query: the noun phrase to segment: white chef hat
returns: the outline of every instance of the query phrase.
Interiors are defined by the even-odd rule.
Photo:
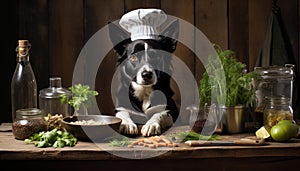
[[[129,32],[131,33],[131,40],[133,41],[139,39],[158,39],[158,34],[159,36],[158,30],[157,30],[160,25],[166,21],[167,17],[167,15],[160,9],[154,9],[148,8],[150,9],[137,9],[129,12],[123,15],[120,20],[119,22],[120,26]]]

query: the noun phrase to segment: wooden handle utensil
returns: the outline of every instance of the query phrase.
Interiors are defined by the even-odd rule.
[[[265,141],[264,139],[256,138],[243,138],[241,139],[236,140],[232,140],[220,141],[221,140],[214,141],[196,140],[189,140],[184,143],[188,144],[190,146],[210,146],[217,145],[221,146],[228,145],[246,145],[244,146],[251,145],[262,145],[266,142]]]

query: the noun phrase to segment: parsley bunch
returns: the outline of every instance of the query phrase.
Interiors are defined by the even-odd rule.
[[[33,143],[35,146],[36,147],[40,148],[44,147],[48,147],[61,148],[65,146],[75,146],[75,145],[77,142],[77,138],[68,132],[66,131],[61,131],[56,128],[50,131],[43,131],[39,133],[35,133],[28,138],[23,141],[27,144]]]
[[[95,104],[95,101],[91,98],[98,95],[98,92],[94,90],[90,90],[90,87],[87,85],[77,84],[70,87],[69,86],[69,91],[70,89],[72,95],[70,99],[69,98],[67,95],[63,94],[59,97],[61,97],[61,102],[64,103],[68,102],[74,108],[76,114],[78,112],[81,105],[82,104],[86,105],[87,106],[91,106]]]

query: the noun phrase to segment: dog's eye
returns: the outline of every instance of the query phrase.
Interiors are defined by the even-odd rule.
[[[134,55],[131,55],[129,58],[129,60],[133,62],[137,62],[138,61],[138,57]]]

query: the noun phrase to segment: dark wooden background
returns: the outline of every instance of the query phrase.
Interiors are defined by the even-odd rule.
[[[71,87],[73,70],[78,56],[84,44],[88,41],[90,37],[109,22],[119,19],[124,13],[137,8],[161,8],[168,14],[185,20],[200,29],[208,38],[212,42],[218,44],[224,49],[230,49],[236,51],[239,59],[247,64],[249,71],[253,70],[260,49],[263,43],[267,27],[268,19],[272,10],[272,0],[26,0],[11,0],[6,2],[8,4],[1,6],[2,35],[1,60],[0,64],[1,72],[0,71],[2,101],[0,104],[0,121],[7,122],[11,120],[10,91],[10,84],[14,69],[16,64],[15,60],[16,54],[15,50],[18,39],[27,39],[31,42],[32,46],[30,53],[32,66],[36,76],[39,90],[49,86],[49,77],[54,76],[58,76],[62,77],[64,87]],[[299,9],[300,5],[298,0],[279,0],[278,4],[280,7],[284,26],[287,33],[287,37],[292,47],[293,58],[295,58],[297,68],[299,64]],[[114,107],[111,99],[110,90],[110,82],[116,60],[114,53],[110,52],[101,65],[97,77],[96,88],[100,93],[97,99],[101,112],[106,113],[112,113]],[[185,62],[195,76],[196,80],[199,80],[203,71],[203,66],[194,56],[192,52],[180,44],[174,53]],[[174,98],[180,103],[180,98],[178,95]],[[189,41],[193,41],[192,33]]]

